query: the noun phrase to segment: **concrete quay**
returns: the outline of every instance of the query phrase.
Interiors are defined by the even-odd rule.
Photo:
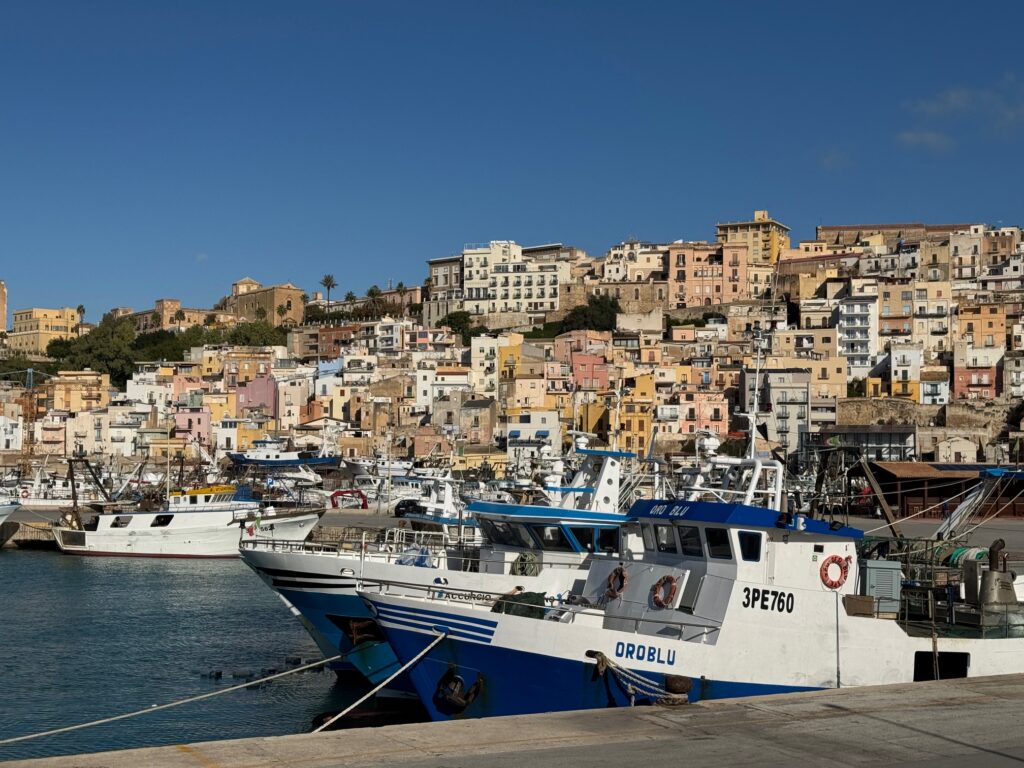
[[[4,763],[5,768],[203,768],[332,768],[370,766],[509,768],[526,764],[536,768],[563,768],[574,765],[615,768],[638,765],[728,766],[791,766],[799,764],[840,766],[1006,766],[1024,763],[1024,675],[994,677],[756,697],[675,707],[643,707],[369,728],[328,733],[201,743]]]

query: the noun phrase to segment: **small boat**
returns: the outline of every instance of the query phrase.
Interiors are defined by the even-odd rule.
[[[212,486],[170,493],[166,508],[146,512],[118,502],[85,505],[93,513],[83,517],[81,510],[68,510],[53,528],[53,535],[62,552],[79,555],[170,557],[238,557],[240,543],[271,539],[280,541],[303,542],[316,526],[324,510],[302,509],[281,510],[252,501],[236,500],[234,486]]]
[[[254,441],[252,447],[243,452],[230,452],[226,455],[235,465],[271,467],[315,466],[338,467],[341,461],[340,457],[327,454],[323,447],[320,452],[289,450],[285,440],[266,436],[262,439]]]

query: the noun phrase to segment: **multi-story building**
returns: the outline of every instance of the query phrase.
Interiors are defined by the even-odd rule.
[[[811,370],[804,368],[768,368],[760,371],[756,407],[763,414],[768,440],[776,444],[788,454],[796,451],[804,439],[801,435],[809,432],[811,428],[810,408],[811,400]],[[756,372],[745,369],[741,375],[741,388],[745,412],[752,413],[755,406],[754,393]]]
[[[54,340],[68,340],[77,337],[80,320],[77,310],[69,307],[59,309],[33,308],[14,311],[12,329],[7,341],[8,346],[13,353],[28,356],[45,356],[48,343]]]
[[[839,354],[847,360],[848,374],[851,378],[863,378],[868,374],[875,362],[879,349],[879,341],[878,330],[879,326],[878,287],[876,283],[860,283],[853,281],[850,294],[840,300],[838,310]]]
[[[907,278],[901,279],[881,279],[878,284],[878,331],[880,338],[880,346],[886,347],[894,341],[910,340],[913,330],[912,322],[914,293],[911,280]]]
[[[263,286],[258,282],[248,277],[233,283],[231,294],[224,301],[224,309],[237,319],[251,322],[262,320],[274,325],[297,325],[302,322],[305,308],[302,290],[290,283],[271,286]],[[279,306],[283,309],[283,313],[278,313]]]
[[[492,397],[496,394],[499,375],[498,368],[498,350],[503,347],[523,345],[523,336],[517,332],[497,335],[483,335],[472,338],[471,343],[470,364],[473,372],[474,390]]]
[[[957,309],[957,320],[955,341],[962,341],[977,347],[1005,347],[1007,343],[1007,305],[995,302],[978,302],[980,303],[962,304]]]
[[[950,397],[949,369],[943,365],[923,366],[921,370],[921,403],[927,405],[943,405],[948,404]]]
[[[1009,255],[1003,262],[985,267],[979,283],[982,290],[994,293],[1005,293],[1024,289],[1024,253],[1019,252]]]
[[[926,359],[934,359],[950,350],[951,307],[951,284],[947,281],[918,281],[913,285],[913,332],[911,336],[913,341],[922,345]]]
[[[931,225],[918,222],[908,223],[840,225],[819,225],[816,229],[816,240],[833,247],[855,246],[873,237],[879,237],[886,246],[893,248],[900,243],[917,243],[931,240],[938,241],[945,240],[951,232],[961,230],[969,226],[962,224],[947,224]]]
[[[921,376],[923,361],[923,346],[910,342],[893,342],[890,348],[889,356],[890,364],[890,377],[889,388],[892,397],[911,401],[916,403],[921,401]]]
[[[666,256],[668,245],[630,240],[612,246],[600,264],[601,278],[608,282],[641,282],[651,279],[662,279],[666,268]]]
[[[474,316],[508,314],[524,316],[530,322],[543,320],[545,314],[559,309],[559,287],[569,280],[571,268],[569,259],[560,260],[547,258],[535,259],[530,256],[530,249],[525,249],[512,241],[492,241],[486,244],[467,245],[462,253],[464,269],[464,308]]]
[[[1004,397],[1020,401],[1024,396],[1024,351],[1018,350],[1013,350],[1005,352],[1003,364],[1003,384],[1002,393]]]
[[[966,341],[959,341],[954,346],[954,369],[952,394],[955,399],[973,399],[989,400],[1000,396],[1003,382],[1002,364],[1004,352],[1004,346],[978,347]]]
[[[74,414],[83,411],[104,407],[110,403],[111,387],[109,374],[87,370],[85,371],[60,371],[58,375],[48,380],[43,386],[49,408]]]
[[[182,302],[177,299],[157,299],[152,310],[133,312],[125,308],[116,308],[111,312],[116,315],[129,317],[134,324],[136,333],[145,333],[159,330],[180,331],[199,325],[232,325],[236,320],[235,314],[221,310],[182,307]]]
[[[673,307],[692,306],[708,306],[745,300],[751,297],[748,275],[748,259],[749,245],[745,243],[729,243],[683,242],[674,242],[667,247],[667,266],[669,290],[669,305]]]
[[[723,222],[716,225],[716,238],[719,242],[747,245],[749,264],[753,267],[764,265],[774,265],[778,260],[782,252],[790,248],[789,228],[769,216],[767,210],[757,210],[752,221]]]
[[[455,255],[428,260],[429,294],[423,304],[423,323],[429,327],[436,327],[441,319],[454,312],[464,311],[463,254]]]

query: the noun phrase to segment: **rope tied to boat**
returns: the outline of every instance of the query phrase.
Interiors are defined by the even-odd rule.
[[[315,668],[347,657],[351,651],[324,659],[230,687],[159,705],[153,705],[148,708],[88,722],[0,740],[0,746],[88,728],[155,712],[210,698],[257,685],[289,675]]]
[[[631,705],[635,704],[635,700],[637,695],[652,699],[658,704],[675,706],[689,703],[688,693],[674,693],[627,668],[622,666],[599,651],[588,651],[587,655],[595,659],[598,676],[604,676],[609,670],[630,697]]]
[[[426,654],[447,637],[449,631],[443,630],[423,649],[407,663],[362,697],[315,729],[312,733],[319,733],[347,714],[381,690],[396,678],[420,661]]]

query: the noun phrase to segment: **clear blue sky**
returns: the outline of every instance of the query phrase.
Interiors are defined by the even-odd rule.
[[[423,280],[426,259],[459,251],[464,243],[509,238],[528,244],[562,240],[598,255],[623,238],[712,238],[716,221],[749,217],[754,208],[766,208],[805,239],[816,224],[908,220],[1022,223],[1020,181],[1024,167],[1024,63],[1019,54],[1024,8],[1021,3],[904,3],[366,2],[58,2],[9,0],[0,6],[0,278],[8,283],[11,308],[86,304],[90,321],[117,304],[147,309],[157,297],[179,297],[189,306],[209,306],[243,275],[268,283],[290,281],[312,292],[323,273],[334,273],[342,293],[379,283]]]

